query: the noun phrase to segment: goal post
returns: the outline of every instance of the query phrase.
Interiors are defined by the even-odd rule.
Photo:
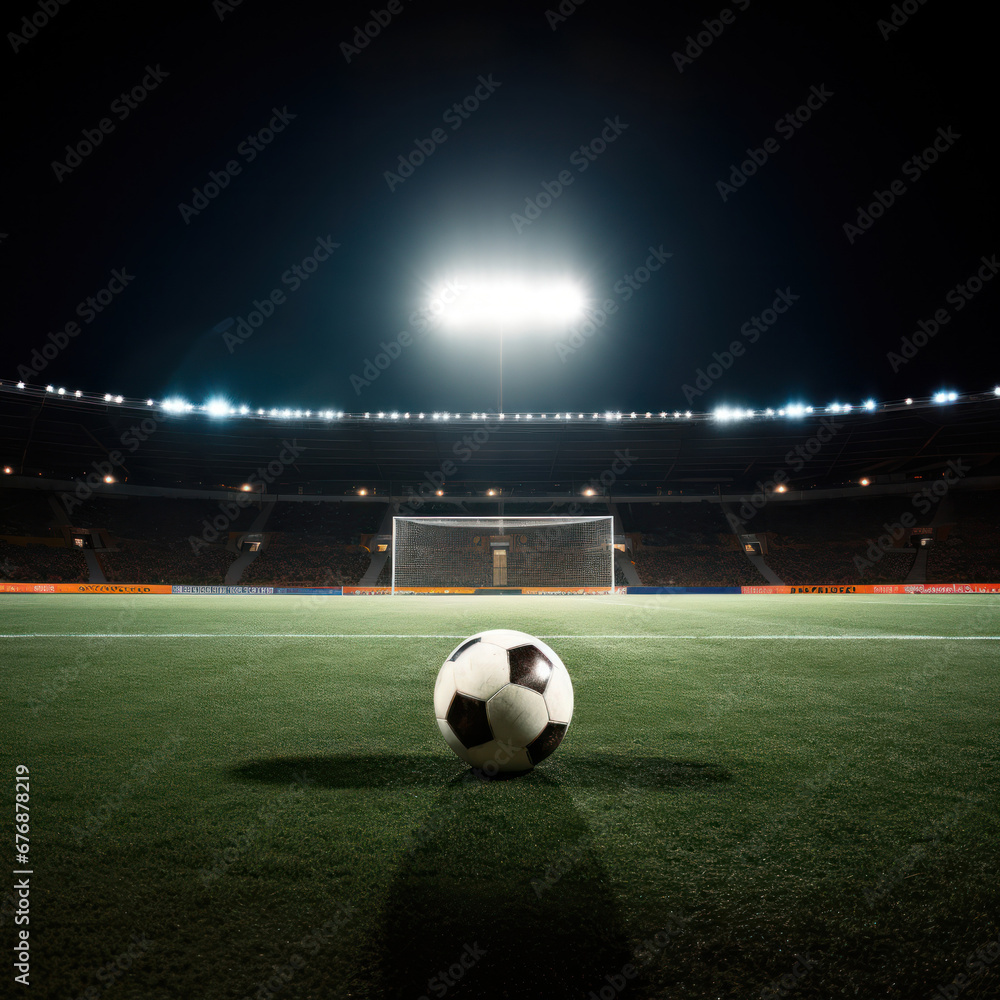
[[[558,590],[614,589],[614,553],[613,516],[461,517],[394,517],[391,552],[391,593],[419,588],[451,588],[496,589],[538,588]]]

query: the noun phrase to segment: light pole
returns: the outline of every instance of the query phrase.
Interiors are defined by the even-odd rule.
[[[441,322],[447,329],[475,333],[497,330],[498,338],[498,412],[503,413],[503,334],[516,330],[565,327],[582,317],[585,300],[578,287],[568,280],[529,280],[520,278],[498,277],[486,279],[471,279],[454,282],[463,290],[458,297],[437,296],[446,304],[441,314]]]

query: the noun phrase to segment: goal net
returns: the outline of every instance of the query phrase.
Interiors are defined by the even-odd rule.
[[[391,556],[392,592],[417,588],[517,588],[530,587],[559,589],[614,588],[613,518],[609,516],[591,517],[394,517]]]

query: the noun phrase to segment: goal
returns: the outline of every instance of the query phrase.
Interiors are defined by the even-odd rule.
[[[392,592],[422,588],[538,588],[560,590],[595,588],[611,590],[614,585],[613,517],[393,517],[391,561]]]

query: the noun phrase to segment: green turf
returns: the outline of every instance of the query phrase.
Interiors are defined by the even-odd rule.
[[[1000,634],[1000,602],[994,597],[375,598],[15,596],[0,602],[0,633],[43,637],[2,638],[4,773],[20,762],[31,768],[32,998],[99,998],[436,997],[446,988],[437,971],[470,963],[448,997],[584,997],[623,985],[622,997],[757,997],[774,982],[795,997],[918,997],[969,973],[962,1000],[1000,990],[1000,959],[969,972],[965,959],[1000,933],[997,789],[1000,642],[977,639],[892,640],[891,635],[987,636]],[[431,691],[437,668],[459,638],[490,627],[514,627],[542,636],[563,656],[575,684],[576,713],[563,745],[535,773],[508,781],[477,781],[444,744],[433,721]],[[15,934],[4,889],[4,949]],[[214,637],[134,637],[141,633],[212,633]]]

